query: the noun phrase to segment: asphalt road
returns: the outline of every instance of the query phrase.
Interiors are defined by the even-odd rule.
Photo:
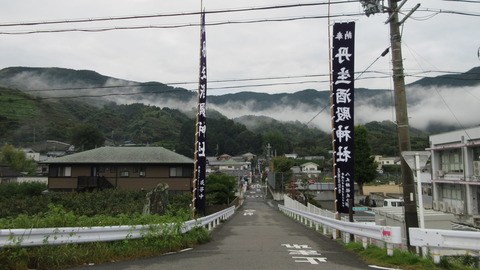
[[[213,230],[213,241],[182,252],[144,259],[74,268],[78,270],[87,269],[94,270],[173,269],[193,269],[197,270],[216,269],[326,269],[372,269],[353,254],[347,251],[338,243],[280,213],[274,203],[264,200],[263,194],[259,188],[253,188],[245,193],[245,202],[235,215]]]

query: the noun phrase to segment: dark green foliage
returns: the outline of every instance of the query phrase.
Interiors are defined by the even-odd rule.
[[[295,164],[293,159],[290,159],[284,156],[279,156],[272,159],[273,163],[273,171],[276,172],[281,172],[286,173],[291,172],[291,167]]]
[[[41,195],[42,191],[47,190],[47,185],[43,183],[37,182],[32,182],[30,183],[9,183],[0,185],[0,200],[4,200],[6,201],[14,199]]]
[[[396,124],[390,121],[386,121],[380,122],[375,121],[365,124],[365,127],[368,131],[368,140],[371,146],[372,154],[376,155],[391,156],[401,156],[398,152],[398,140],[397,129]],[[428,135],[414,128],[410,128],[411,146],[412,150],[424,151],[428,146]]]
[[[46,185],[37,183],[24,183],[20,184],[12,183],[0,185],[0,214],[0,218],[11,217],[15,217],[21,214],[26,215],[33,215],[50,211],[50,205],[61,205],[64,210],[68,212],[72,210],[75,214],[83,216],[106,215],[116,216],[122,214],[130,215],[136,213],[141,213],[145,199],[145,191],[137,191],[106,189],[108,190],[79,193],[74,192],[68,193],[55,193],[47,195],[40,195],[41,191],[46,190]]]
[[[234,192],[236,185],[235,177],[224,174],[212,174],[208,176],[206,185],[207,201],[208,205],[227,205],[235,199]]]
[[[363,194],[363,185],[372,181],[376,178],[377,174],[377,165],[372,155],[370,145],[368,141],[368,132],[365,126],[355,126],[355,135],[354,139],[355,145],[354,158],[355,174],[354,178],[359,187],[360,193]]]
[[[217,118],[209,118],[207,121],[207,147],[206,151],[208,156],[220,155],[225,153],[231,155],[240,155],[247,152],[258,153],[262,153],[262,136],[248,130],[244,125],[236,123],[235,122],[224,117],[219,117]],[[176,151],[186,156],[193,157],[193,151],[195,127],[195,121],[192,119],[184,123],[181,128]]]
[[[72,145],[74,145],[76,149],[79,149],[80,151],[84,151],[97,148],[103,146],[105,142],[105,137],[103,133],[95,126],[91,124],[79,124],[72,129],[70,138]]]
[[[16,149],[11,145],[6,145],[1,148],[0,162],[9,166],[14,170],[18,172],[24,172],[30,175],[35,175],[35,170],[37,166],[36,162],[31,159],[27,158],[25,153],[21,149]]]

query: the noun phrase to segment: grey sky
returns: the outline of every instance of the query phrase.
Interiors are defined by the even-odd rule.
[[[12,66],[54,67],[94,70],[104,75],[141,82],[156,81],[167,83],[197,81],[199,61],[199,27],[166,29],[120,30],[93,33],[77,32],[18,35],[0,34],[0,68]],[[307,19],[282,22],[270,22],[246,24],[231,24],[207,27],[207,53],[209,84],[209,94],[215,95],[243,91],[268,92],[294,92],[309,88],[320,90],[328,90],[327,77],[271,80],[267,81],[217,83],[213,81],[223,80],[328,74],[328,19]],[[480,64],[477,53],[480,46],[480,3],[472,3],[437,0],[409,0],[401,10],[407,11],[420,1],[422,6],[405,24],[403,30],[403,51],[405,72],[410,75],[428,71],[445,71],[464,72]],[[0,23],[23,22],[142,15],[198,11],[200,7],[200,1],[184,0],[104,0],[100,1],[84,0],[24,0],[20,1],[0,0]],[[378,14],[370,17],[362,16],[334,18],[331,22],[356,20],[356,72],[364,71],[389,45],[389,28],[385,23],[387,14]],[[201,18],[197,15],[161,18],[73,24],[13,27],[0,27],[0,32],[48,29],[69,29],[73,28],[92,29],[104,27],[193,24],[197,24]],[[287,18],[328,14],[327,5],[319,6],[207,15],[207,23],[230,21]],[[356,83],[356,87],[391,89],[391,61],[389,54],[376,62],[369,70],[383,73],[365,74]],[[206,11],[300,3],[313,3],[318,1],[266,0],[203,0]],[[357,0],[349,3],[331,5],[331,15],[363,12],[361,5]],[[313,80],[324,82],[277,85],[273,86],[217,89],[245,84],[253,84],[303,82]],[[456,15],[444,13],[435,15],[435,10],[473,12],[479,16]],[[194,83],[180,86],[194,90],[198,86]],[[407,84],[420,78],[407,77]],[[419,75],[435,76],[439,73],[428,73]],[[374,76],[378,78],[365,79]]]

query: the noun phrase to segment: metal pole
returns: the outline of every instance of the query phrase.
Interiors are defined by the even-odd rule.
[[[393,76],[395,103],[396,119],[399,147],[400,153],[404,151],[410,151],[411,147],[410,141],[409,128],[405,87],[401,46],[401,36],[399,27],[397,1],[393,0],[389,0],[389,12],[391,20],[389,20],[390,26],[390,33],[392,53]],[[410,246],[409,231],[409,227],[418,227],[418,220],[415,196],[415,191],[413,175],[411,170],[405,161],[401,156],[401,170],[403,182],[403,190],[405,222],[405,228],[407,244],[408,249],[414,253],[415,247]]]
[[[415,153],[414,157],[415,161],[415,166],[417,185],[417,192],[418,198],[419,214],[420,228],[425,228],[424,213],[423,198],[422,193],[421,172],[420,160],[420,156],[419,153]],[[427,247],[422,247],[422,253],[425,258],[428,254],[427,253]]]
[[[415,153],[415,164],[417,183],[417,187],[419,215],[420,219],[419,220],[420,224],[420,228],[425,228],[424,214],[424,210],[422,194],[421,172],[420,159],[420,158],[419,153]]]

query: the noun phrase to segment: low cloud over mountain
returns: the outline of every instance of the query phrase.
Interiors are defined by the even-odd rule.
[[[96,102],[115,102],[123,104],[141,103],[178,109],[188,112],[193,112],[196,105],[196,93],[180,88],[176,88],[156,82],[140,83],[107,77],[91,71],[81,71],[53,68],[7,68],[0,71],[0,86],[15,88],[32,95],[51,97],[87,98]],[[423,79],[407,86],[408,111],[411,126],[428,131],[439,125],[459,128],[479,125],[480,105],[480,66],[462,74]],[[208,97],[208,107],[215,110],[232,119],[247,115],[270,117],[282,121],[300,121],[328,132],[331,128],[329,97],[329,91],[305,90],[291,94],[271,94],[247,92]],[[395,121],[394,97],[392,90],[379,90],[355,89],[355,124],[386,120]]]

